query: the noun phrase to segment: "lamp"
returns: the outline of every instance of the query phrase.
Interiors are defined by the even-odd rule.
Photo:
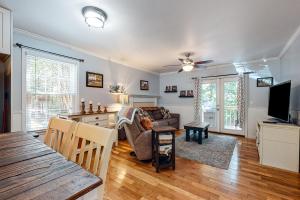
[[[187,72],[191,71],[194,67],[192,64],[186,64],[184,65],[183,65],[182,69]]]
[[[130,103],[129,102],[128,95],[124,94],[121,94],[119,97],[119,103],[123,105]]]
[[[92,6],[87,6],[82,9],[82,15],[84,16],[85,20],[85,21],[89,26],[99,28],[103,28],[106,20],[107,20],[107,15],[102,9]]]

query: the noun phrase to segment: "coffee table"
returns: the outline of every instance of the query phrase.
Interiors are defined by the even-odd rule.
[[[190,141],[191,139],[191,131],[193,131],[193,133],[197,138],[198,143],[201,144],[202,144],[202,134],[204,131],[205,137],[206,138],[208,138],[208,129],[209,125],[208,123],[196,122],[192,122],[185,125],[184,124],[184,128],[186,131],[186,141]]]

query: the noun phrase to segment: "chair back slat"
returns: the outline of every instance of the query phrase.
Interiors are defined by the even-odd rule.
[[[48,127],[46,133],[44,141],[44,143],[50,147],[54,150],[62,154],[66,157],[68,157],[69,156],[70,146],[72,138],[72,134],[76,124],[76,122],[69,120],[61,119],[54,117],[50,119]]]
[[[94,126],[82,123],[78,123],[75,128],[72,149],[69,158],[94,174],[101,177],[103,181],[105,179],[111,152],[113,140],[113,130],[105,128]],[[78,158],[78,153],[77,146],[78,148],[78,143],[81,138],[82,141],[79,154],[79,160]]]
[[[85,168],[90,171],[94,170],[93,169],[91,165],[93,150],[95,149],[94,144],[95,143],[91,141],[88,147],[89,149],[88,148],[87,160],[85,164]]]
[[[80,150],[79,158],[78,163],[80,165],[84,164],[83,163],[84,153],[85,155],[86,149],[86,141],[87,143],[86,139],[82,139]]]
[[[95,158],[100,158],[102,148],[101,150],[101,148],[97,143],[96,153],[95,154]],[[99,160],[100,159],[96,159],[94,160],[93,169],[97,169],[97,165],[98,167],[100,162]]]

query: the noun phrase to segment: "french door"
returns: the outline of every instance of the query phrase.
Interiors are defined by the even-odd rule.
[[[201,84],[201,118],[202,122],[206,122],[210,124],[210,131],[241,135],[245,135],[243,130],[239,119],[238,92],[238,78],[236,77],[212,79],[207,80],[203,80]]]

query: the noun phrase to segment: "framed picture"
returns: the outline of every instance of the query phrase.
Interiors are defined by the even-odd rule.
[[[144,80],[140,80],[140,90],[149,90],[149,82]]]
[[[257,87],[269,87],[273,85],[273,77],[266,77],[262,78],[257,78]]]
[[[193,95],[193,90],[188,90],[187,92],[187,96],[191,97],[195,95]]]
[[[186,96],[186,92],[187,91],[184,90],[180,91],[180,96]]]
[[[172,86],[172,91],[177,91],[177,86]]]
[[[96,73],[90,72],[86,72],[86,87],[102,88],[103,88],[103,74]]]

